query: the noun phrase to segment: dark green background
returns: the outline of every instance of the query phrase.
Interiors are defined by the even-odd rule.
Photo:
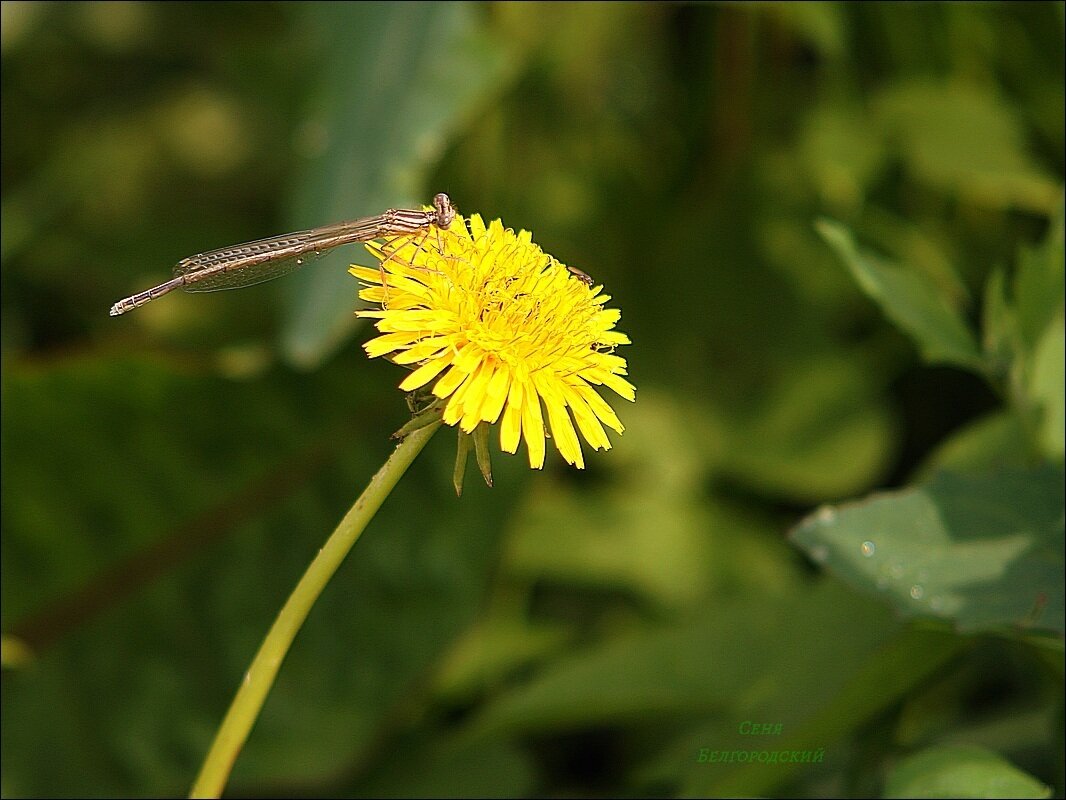
[[[170,296],[115,320],[106,314],[114,300],[169,278],[169,265],[193,252],[450,195],[462,210],[531,230],[538,245],[603,282],[621,313],[636,404],[609,397],[628,431],[578,473],[551,451],[543,473],[494,448],[495,488],[469,478],[461,500],[450,487],[455,434],[439,432],[354,549],[299,635],[229,784],[233,795],[740,795],[857,796],[925,791],[913,771],[984,761],[952,746],[979,746],[1063,796],[1061,582],[1046,642],[957,618],[924,624],[846,570],[823,569],[801,531],[793,547],[784,534],[816,506],[911,484],[955,433],[1014,402],[970,369],[920,361],[919,350],[862,292],[815,222],[836,219],[865,247],[919,275],[970,325],[982,319],[984,285],[996,267],[1013,273],[1021,249],[1041,247],[1060,209],[1064,166],[1063,4],[206,4],[4,4],[2,38],[3,634],[3,795],[183,794],[252,655],[298,576],[385,457],[406,414],[397,367],[366,361],[347,263],[370,258],[355,246],[295,276],[238,292]],[[699,749],[825,751],[818,765],[698,764]],[[1026,522],[1061,538],[1061,445],[1038,455],[1052,466],[1018,483],[1046,487],[1051,504]],[[744,721],[784,726],[781,737],[739,736]],[[976,497],[990,491],[977,481],[944,490]]]

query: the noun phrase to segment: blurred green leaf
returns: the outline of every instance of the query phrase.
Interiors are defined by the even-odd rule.
[[[735,604],[721,608],[721,617],[670,629],[648,631],[625,637],[558,659],[527,685],[512,691],[486,709],[473,724],[478,736],[505,735],[552,730],[571,730],[609,724],[634,724],[643,720],[690,714],[725,713],[748,686],[754,664],[769,662],[770,636],[754,627],[762,623],[752,615],[742,616]],[[744,658],[737,658],[735,649],[743,640],[746,650]]]
[[[905,615],[949,620],[964,631],[1001,631],[1041,627],[1063,635],[1064,598],[1062,585],[1064,501],[1063,474],[1061,467],[1046,466],[1028,470],[1005,470],[970,476],[941,473],[926,485],[874,497],[837,508],[826,506],[791,531],[790,537],[814,559],[855,587],[884,597]]]
[[[800,723],[788,726],[780,739],[770,741],[772,749],[809,751],[825,748],[829,766],[845,748],[838,744],[914,691],[932,676],[938,673],[966,646],[964,641],[945,632],[912,627],[903,630],[882,646],[871,652],[857,668],[829,672],[829,680],[836,683],[836,693],[825,692],[825,702]],[[690,764],[684,796],[765,796],[798,769],[812,770],[812,765],[783,763],[776,769],[767,769],[764,764],[755,763],[724,770],[720,775]],[[791,698],[806,692],[813,679],[810,670],[795,669],[796,681],[751,716],[761,718],[774,715],[773,705],[781,706],[789,703]]]
[[[1016,110],[1003,99],[979,84],[969,83],[939,84],[922,78],[901,82],[884,90],[874,101],[875,117],[890,141],[895,141],[906,164],[918,178],[943,191],[959,195],[964,200],[982,206],[999,209],[1017,208],[1047,214],[1052,212],[1060,191],[1056,181],[1035,162],[1028,152],[1024,127]]]
[[[721,469],[728,475],[759,491],[795,502],[817,502],[826,498],[845,497],[868,488],[884,470],[891,451],[893,422],[876,383],[869,380],[868,367],[859,360],[837,353],[803,359],[780,369],[756,399],[748,403],[740,416],[727,427],[729,442]]]
[[[805,121],[799,144],[799,154],[822,196],[838,207],[853,209],[861,206],[867,188],[884,163],[884,144],[870,120],[849,107],[816,107]]]
[[[15,636],[3,635],[0,639],[0,665],[5,669],[22,667],[30,663],[33,659],[32,650],[22,641]]]
[[[883,798],[927,797],[932,798],[1044,798],[1052,795],[1051,789],[995,753],[980,747],[961,745],[949,745],[929,749],[907,758],[888,774]]]
[[[916,482],[928,480],[936,471],[945,470],[957,472],[984,472],[1005,466],[1022,467],[1030,462],[1031,454],[1026,444],[1026,430],[1017,412],[1005,410],[990,413],[968,423],[953,433],[928,456],[912,478]]]
[[[562,649],[574,635],[573,631],[562,625],[537,624],[500,613],[479,622],[460,639],[441,662],[435,682],[437,694],[450,700],[473,696],[489,687],[499,685],[519,670]]]
[[[1066,399],[1064,395],[1064,363],[1066,359],[1066,330],[1062,306],[1058,314],[1048,326],[1036,346],[1031,359],[1027,392],[1030,399],[1037,406],[1037,438],[1041,451],[1049,458],[1062,460],[1066,440]]]
[[[352,4],[308,3],[326,54],[309,130],[320,143],[307,166],[294,205],[294,223],[303,227],[378,213],[388,207],[428,204],[433,194],[448,187],[426,188],[427,174],[473,111],[499,92],[511,69],[506,49],[486,34],[481,21],[482,7],[465,3]],[[314,270],[305,270],[290,302],[282,338],[283,351],[292,364],[314,367],[354,331],[357,285],[342,265],[369,256],[348,250],[324,256]],[[452,197],[461,206],[464,198]]]
[[[721,424],[699,400],[683,403],[654,389],[642,393],[637,403],[622,410],[627,430],[608,455],[597,454],[612,471],[612,480],[576,489],[555,483],[538,486],[518,508],[501,569],[505,576],[523,586],[546,582],[586,592],[623,593],[661,612],[677,613],[727,587],[761,587],[764,592],[782,594],[792,591],[795,581],[787,549],[779,546],[776,521],[740,510],[726,498],[708,498],[703,483],[719,459],[731,459],[731,448]]]
[[[570,585],[630,591],[664,608],[685,608],[706,592],[710,560],[710,546],[703,532],[707,523],[706,513],[692,496],[668,485],[637,495],[624,484],[597,492],[579,493],[546,489],[534,494],[517,522],[517,528],[506,553],[506,569],[522,580],[548,579]]]
[[[752,593],[736,600],[706,605],[700,618],[681,624],[633,633],[559,659],[529,683],[506,694],[470,724],[477,736],[555,729],[573,729],[608,724],[645,723],[655,718],[723,716],[733,728],[756,711],[766,720],[791,725],[818,708],[837,686],[895,626],[888,614],[875,603],[854,599],[836,583],[827,581],[814,590],[803,590],[780,597]],[[838,642],[832,654],[809,645],[820,637],[835,629],[848,629],[854,634]],[[778,669],[787,662],[789,670]]]
[[[843,7],[829,3],[805,3],[776,2],[758,4],[748,7],[776,17],[784,26],[793,30],[825,56],[832,59],[842,56],[846,48],[847,29],[845,15]]]
[[[710,577],[713,546],[704,532],[710,524],[697,484],[708,455],[695,446],[683,423],[684,413],[671,399],[653,391],[642,395],[636,404],[620,409],[628,429],[609,455],[613,467],[625,462],[618,480],[608,485],[591,486],[579,493],[564,485],[549,484],[538,487],[517,511],[502,567],[508,576],[519,582],[548,581],[567,586],[604,591],[624,591],[662,609],[683,609],[705,594],[713,582]]]
[[[840,223],[822,218],[816,225],[819,232],[850,270],[857,283],[870,298],[879,304],[888,317],[916,342],[925,361],[933,363],[942,362],[965,367],[983,375],[986,367],[972,333],[958,313],[943,298],[932,283],[922,275],[885,262],[870,254],[859,250],[850,231]]]
[[[996,706],[974,711],[969,703],[970,697],[987,685],[990,670],[1013,650],[1013,643],[1007,640],[983,637],[959,640],[967,643],[967,658],[957,662],[954,669],[942,670],[907,697],[893,725],[893,742],[908,753],[933,745],[954,744],[980,745],[1012,758],[1040,749],[1053,731],[1060,726],[1060,715],[1053,706],[1037,704],[1024,708]],[[1061,669],[1063,650],[1060,639],[1056,656],[1048,665],[1046,685],[1038,678],[1028,689],[1035,696],[1055,680],[1054,676]],[[1050,651],[1045,649],[1040,652],[1046,656]]]
[[[1020,348],[1015,310],[1007,295],[1007,284],[1005,272],[1001,269],[994,269],[989,275],[984,291],[982,315],[982,336],[984,350],[991,363],[993,374],[1005,377],[1014,365]]]
[[[1064,276],[1064,202],[1060,195],[1056,213],[1052,219],[1044,241],[1036,247],[1022,247],[1014,283],[1014,291],[1021,336],[1026,346],[1033,349],[1062,307],[1066,283]]]
[[[295,381],[278,369],[257,380],[236,382],[134,360],[64,361],[48,369],[3,371],[3,408],[21,422],[2,437],[5,475],[3,578],[5,627],[41,643],[30,666],[4,676],[4,790],[19,795],[73,795],[89,781],[103,794],[176,794],[185,792],[248,662],[281,604],[323,540],[388,453],[393,420],[360,434],[348,406],[326,401],[341,396],[372,418],[361,355]],[[460,504],[447,481],[450,436],[431,444],[386,503],[303,627],[235,769],[233,787],[256,787],[275,781],[315,781],[348,768],[391,729],[391,716],[417,696],[424,672],[474,618],[493,562],[506,490],[469,492]],[[77,478],[64,487],[62,503],[54,502],[56,464]],[[56,747],[68,755],[60,765],[52,763]],[[48,450],[38,446],[43,436],[56,436]]]
[[[929,220],[908,218],[893,210],[871,202],[862,207],[862,234],[870,248],[878,248],[887,253],[892,253],[894,261],[929,278],[940,294],[953,308],[967,308],[972,302],[970,291],[956,264],[959,258],[959,243],[950,240],[941,226],[931,225]]]
[[[1040,451],[1049,457],[1059,459],[1063,457],[1066,431],[1063,364],[1066,359],[1066,344],[1064,330],[1064,295],[1066,288],[1064,277],[1064,208],[1060,198],[1058,211],[1043,242],[1035,248],[1022,248],[1014,284],[1018,333],[1022,342],[1025,402],[1031,405],[1036,442]]]
[[[522,797],[536,794],[536,766],[530,755],[516,744],[500,739],[472,740],[468,737],[443,735],[438,731],[431,731],[432,737],[424,733],[400,738],[375,767],[370,775],[346,792],[346,796],[377,798],[447,797]]]
[[[1033,450],[1053,459],[1062,459],[1066,434],[1063,362],[1066,358],[1066,343],[1064,339],[1064,314],[1063,209],[1062,202],[1043,242],[1038,247],[1021,247],[1013,285],[1013,298],[1007,296],[1007,281],[1002,270],[994,270],[989,277],[985,291],[983,322],[985,347],[994,373],[1010,380],[1011,398],[1016,410],[1024,419],[1023,440],[1027,440]]]

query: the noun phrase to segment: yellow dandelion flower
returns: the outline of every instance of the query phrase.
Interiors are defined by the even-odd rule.
[[[513,232],[496,219],[487,226],[476,213],[467,219],[457,216],[447,231],[436,230],[366,245],[381,267],[353,267],[350,272],[365,283],[358,296],[380,308],[358,312],[359,316],[373,318],[380,335],[363,345],[370,357],[384,356],[414,369],[399,386],[407,392],[432,384],[432,393],[445,402],[442,421],[469,433],[483,423],[500,425],[500,449],[514,454],[524,438],[531,468],[543,468],[546,438],[551,438],[565,461],[581,468],[585,467],[579,436],[595,449],[612,447],[603,426],[620,433],[625,429],[610,405],[596,390],[603,385],[632,402],[636,390],[626,379],[626,360],[613,352],[616,346],[631,343],[626,335],[614,329],[621,312],[604,307],[610,297],[589,283],[585,274],[567,267],[534,244],[528,231]]]

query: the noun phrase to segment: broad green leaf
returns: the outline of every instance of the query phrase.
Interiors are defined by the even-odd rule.
[[[1044,798],[1052,795],[1051,789],[995,753],[984,748],[968,745],[948,745],[929,749],[905,759],[889,774],[883,796],[887,798]]]
[[[464,3],[330,3],[308,5],[324,49],[323,70],[307,129],[319,144],[308,164],[294,203],[293,221],[298,228],[378,213],[392,206],[419,207],[447,187],[426,187],[427,174],[476,108],[500,90],[509,73],[509,60],[503,49],[482,28],[483,7]],[[355,330],[358,286],[345,267],[354,261],[367,264],[368,254],[356,248],[340,248],[297,279],[282,336],[283,352],[292,363],[309,367],[317,364]],[[452,197],[462,209],[463,197]]]
[[[822,218],[816,225],[818,231],[850,270],[857,283],[868,296],[877,303],[891,320],[915,341],[924,359],[931,363],[949,363],[968,368],[981,374],[985,372],[985,365],[973,335],[957,311],[946,302],[929,279],[920,274],[886,262],[858,248],[850,231],[842,224]]]
[[[1023,628],[1048,629],[1063,634],[1063,473],[1060,467],[1047,466],[1028,470],[1003,470],[971,476],[942,473],[926,484],[837,507],[826,506],[796,527],[789,536],[813,558],[854,586],[882,596],[907,616],[933,617],[951,621],[962,631],[1002,631]]]

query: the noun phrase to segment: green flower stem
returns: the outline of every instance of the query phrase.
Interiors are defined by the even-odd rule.
[[[439,426],[439,422],[413,432],[405,438],[370,482],[363,493],[349,510],[310,565],[283,607],[255,656],[233,701],[217,733],[190,794],[194,798],[220,796],[236,759],[259,713],[291,644],[315,602],[362,532],[406,470]]]

